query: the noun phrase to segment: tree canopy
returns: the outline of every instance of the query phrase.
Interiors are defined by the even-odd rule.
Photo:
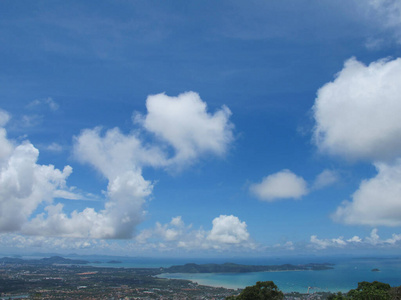
[[[347,299],[354,300],[382,300],[399,299],[392,297],[392,290],[389,284],[384,283],[376,281],[370,283],[370,282],[363,281],[358,283],[358,287],[349,291],[346,295],[339,293],[337,295],[333,295],[328,299],[333,300],[349,300]]]
[[[263,282],[259,281],[253,286],[249,286],[244,289],[237,297],[233,296],[226,299],[247,300],[266,300],[270,299],[275,300],[280,300],[284,298],[283,294],[274,283],[273,281],[265,281]]]

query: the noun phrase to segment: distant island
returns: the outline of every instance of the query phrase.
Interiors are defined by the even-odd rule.
[[[184,265],[177,265],[165,268],[164,267],[156,268],[139,268],[142,270],[147,270],[153,274],[172,273],[238,273],[261,272],[293,271],[315,271],[333,269],[333,264],[327,263],[313,263],[297,265],[290,264],[276,265],[246,265],[233,263],[215,264],[201,264],[189,263]],[[83,265],[91,263],[85,260],[71,259],[65,258],[58,256],[53,256],[49,258],[35,259],[26,259],[7,257],[0,258],[0,264],[5,265],[33,265],[38,266],[61,265]],[[123,262],[116,260],[109,260],[107,264],[119,264]],[[371,271],[379,271],[378,269],[374,269]],[[136,268],[128,268],[131,269],[138,269]]]
[[[301,265],[284,264],[282,265],[245,265],[232,263],[216,264],[200,264],[191,263],[183,265],[178,265],[167,268],[160,268],[161,273],[237,273],[260,272],[290,271],[312,271],[333,269],[333,264],[325,263],[322,264],[312,263]]]
[[[25,264],[34,265],[52,265],[56,264],[63,265],[77,265],[88,264],[89,262],[90,261],[71,259],[65,258],[58,256],[53,256],[49,258],[35,259],[31,259],[27,260],[19,258],[11,257],[6,257],[0,258],[0,264],[14,264],[27,265]]]
[[[109,264],[119,264],[123,262],[116,260],[112,260],[107,262]]]

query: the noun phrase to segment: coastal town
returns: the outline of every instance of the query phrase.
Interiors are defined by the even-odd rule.
[[[238,294],[236,290],[199,285],[186,280],[173,280],[154,277],[155,273],[152,269],[118,268],[103,268],[79,265],[54,265],[7,264],[3,263],[0,267],[0,299],[100,299],[223,299],[228,296]]]
[[[60,257],[52,257],[39,260],[24,260],[16,258],[0,258],[0,299],[206,299],[224,299],[230,296],[239,294],[242,289],[231,289],[201,285],[188,280],[160,278],[156,276],[162,272],[165,268],[123,268],[97,267],[86,265],[85,261],[67,259]],[[305,299],[326,299],[330,293],[315,293],[307,294],[292,293],[284,295],[286,299],[296,300]]]

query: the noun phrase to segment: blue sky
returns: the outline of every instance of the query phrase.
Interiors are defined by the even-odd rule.
[[[354,254],[398,254],[401,244],[401,60],[401,4],[391,0],[349,1],[306,1],[95,1],[1,1],[0,6],[0,242],[0,253],[46,252],[162,256],[259,256],[345,253]]]

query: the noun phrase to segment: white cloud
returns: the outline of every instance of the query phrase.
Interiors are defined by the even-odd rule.
[[[252,193],[260,199],[266,201],[273,201],[286,198],[293,198],[297,199],[307,194],[308,190],[306,181],[301,177],[293,173],[289,170],[286,169],[276,173],[263,178],[262,182],[255,184],[250,185],[250,192]]]
[[[146,229],[139,233],[136,239],[137,242],[148,247],[162,243],[165,250],[175,250],[179,248],[187,250],[204,250],[213,249],[218,250],[238,248],[245,249],[251,249],[256,247],[250,240],[249,234],[246,228],[247,226],[245,222],[241,222],[236,216],[221,215],[212,221],[212,228],[209,232],[202,229],[193,229],[191,225],[185,225],[181,217],[174,218],[168,223],[163,225],[159,223],[152,229]],[[286,245],[287,249],[291,245]]]
[[[191,225],[187,226],[184,223],[180,215],[172,219],[171,222],[163,225],[161,223],[157,222],[154,229],[146,229],[141,232],[137,235],[136,240],[140,243],[145,243],[149,240],[155,238],[160,239],[165,242],[171,242],[181,240],[187,235],[192,226]]]
[[[369,236],[367,236],[363,239],[358,236],[354,236],[351,238],[346,240],[342,237],[335,238],[329,239],[319,239],[316,235],[312,235],[310,239],[310,247],[320,250],[331,248],[357,247],[392,247],[397,246],[397,244],[401,239],[401,234],[392,234],[392,237],[387,239],[381,239],[378,233],[378,228],[373,228]]]
[[[7,124],[11,117],[10,117],[9,113],[1,109],[0,110],[0,127],[4,127]]]
[[[73,211],[70,216],[62,212],[63,207],[60,203],[56,205],[50,205],[45,208],[46,212],[38,215],[28,224],[23,228],[23,233],[28,234],[38,234],[50,236],[57,236],[81,238],[131,238],[135,229],[135,226],[141,222],[143,217],[143,205],[147,196],[151,193],[152,187],[149,181],[144,180],[141,174],[133,172],[127,172],[115,178],[109,183],[107,192],[108,200],[105,204],[105,208],[98,212],[91,208],[86,208],[82,211]]]
[[[54,143],[52,143],[46,147],[46,150],[54,152],[60,152],[64,149],[63,148],[62,146],[58,144],[53,142]]]
[[[212,241],[219,243],[236,244],[247,241],[249,237],[249,233],[248,233],[246,228],[247,226],[245,222],[241,222],[238,218],[232,215],[229,216],[225,215],[221,215],[214,219],[212,223],[213,223],[213,227],[209,234],[207,238]]]
[[[97,212],[92,208],[87,208],[80,212],[75,211],[68,215],[63,212],[63,206],[59,204],[52,204],[54,198],[83,199],[66,185],[66,180],[73,170],[69,165],[61,171],[50,165],[42,165],[36,164],[40,153],[32,144],[26,141],[19,145],[13,145],[7,138],[5,129],[0,127],[0,141],[2,145],[0,155],[0,232],[12,232],[19,231],[26,234],[36,235],[95,238],[122,238],[131,237],[136,226],[142,219],[143,210],[142,206],[147,196],[151,193],[152,187],[151,183],[143,179],[140,169],[128,161],[121,161],[127,158],[123,152],[133,143],[123,143],[123,147],[117,142],[126,139],[130,141],[130,137],[123,137],[116,131],[111,131],[109,135],[112,145],[108,144],[109,140],[100,138],[96,139],[96,132],[84,132],[76,142],[83,147],[79,148],[82,158],[90,157],[94,160],[89,161],[109,179],[107,194],[107,201],[103,210]],[[43,213],[33,216],[39,205],[48,203]],[[89,146],[84,143],[96,142]],[[93,151],[91,156],[86,151]],[[89,134],[92,139],[88,138],[85,133]]]
[[[398,159],[395,164],[391,165],[380,163],[375,164],[378,174],[374,177],[370,179],[362,181],[357,191],[352,196],[352,202],[344,201],[334,214],[333,218],[337,221],[349,224],[359,224],[376,226],[380,225],[393,226],[397,226],[401,225],[401,203],[400,199],[401,191],[401,159]]]
[[[31,215],[42,202],[51,202],[55,193],[66,188],[66,178],[72,173],[72,168],[68,165],[61,171],[50,165],[40,165],[36,163],[40,152],[34,146],[27,141],[15,147],[7,139],[5,130],[2,128],[0,132],[0,141],[3,149],[0,154],[0,231],[4,232],[19,231]]]
[[[80,237],[115,238],[131,238],[136,226],[141,222],[144,211],[143,205],[153,189],[153,184],[142,177],[142,168],[146,166],[163,167],[174,164],[182,164],[187,159],[193,159],[204,152],[212,151],[216,154],[223,154],[227,143],[231,141],[231,131],[225,132],[228,127],[228,109],[220,111],[212,116],[206,113],[206,105],[196,93],[191,92],[175,97],[169,97],[163,94],[148,97],[147,102],[148,114],[144,117],[137,116],[137,122],[142,117],[141,123],[144,127],[172,144],[177,151],[177,155],[172,159],[167,157],[166,153],[162,151],[158,144],[154,146],[146,145],[140,138],[138,133],[124,134],[117,128],[111,129],[102,134],[101,128],[89,129],[84,130],[75,140],[74,147],[74,156],[83,163],[87,163],[93,167],[109,180],[107,191],[108,201],[105,205],[105,209],[99,212],[89,209],[79,213],[75,212],[69,217],[65,216],[60,208],[48,210],[48,218],[39,215],[36,223],[39,227],[30,226],[36,231],[46,231],[44,227],[49,228],[49,234]],[[159,224],[157,232],[169,241],[174,240],[179,237],[180,231],[176,228],[168,228]],[[51,218],[55,223],[63,221],[63,227],[50,226]],[[139,238],[144,240],[149,233],[144,232]],[[179,225],[180,219],[174,219],[172,225]],[[182,154],[187,150],[192,154],[188,156]],[[96,225],[96,230],[91,228],[90,224]],[[225,134],[230,138],[224,139]]]
[[[19,231],[25,234],[80,238],[131,238],[137,225],[143,220],[144,205],[153,188],[152,182],[145,180],[142,175],[142,167],[152,167],[181,166],[207,152],[219,155],[223,155],[232,139],[232,125],[228,120],[231,112],[225,107],[212,115],[207,113],[205,104],[196,93],[190,92],[174,97],[169,97],[163,94],[150,96],[147,101],[148,114],[142,119],[142,126],[172,145],[176,151],[174,158],[169,158],[164,146],[157,142],[153,145],[146,144],[139,136],[139,131],[124,135],[117,127],[102,133],[101,127],[83,130],[80,135],[74,138],[73,154],[76,159],[91,166],[108,180],[104,209],[98,210],[88,207],[81,211],[74,211],[67,215],[62,204],[53,203],[54,198],[59,197],[75,200],[84,198],[66,185],[66,179],[73,170],[68,166],[61,172],[52,166],[41,166],[36,164],[39,152],[31,143],[25,143],[16,147],[7,139],[5,129],[0,127],[0,141],[2,145],[0,156],[1,175],[0,180],[0,187],[4,187],[0,192],[0,231]],[[168,241],[176,240],[184,229],[181,218],[175,218],[168,227],[159,225],[158,232]],[[59,106],[51,99],[33,101],[29,106],[49,105],[50,109],[56,110]],[[5,124],[10,117],[7,113],[0,111],[0,123]],[[48,204],[40,214],[32,215],[42,202]],[[53,143],[49,149],[60,150],[59,145]]]
[[[339,179],[338,173],[332,170],[325,169],[325,170],[320,173],[316,178],[313,184],[313,189],[321,189],[331,185],[337,182]]]
[[[380,238],[378,234],[378,230],[379,229],[375,228],[371,231],[370,237],[367,237],[366,239],[369,243],[373,245],[378,245],[376,244],[380,243]]]
[[[178,216],[174,218],[173,218],[171,222],[171,224],[177,227],[181,227],[184,226],[184,223],[181,217],[182,216]]]
[[[367,66],[353,58],[345,62],[344,68],[337,75],[336,79],[320,88],[313,108],[316,124],[314,132],[314,138],[318,148],[322,151],[352,159],[383,160],[390,160],[401,155],[401,120],[399,116],[401,109],[401,86],[399,80],[401,76],[401,59],[376,61]]]
[[[371,17],[379,22],[384,28],[388,28],[394,30],[394,35],[398,43],[401,43],[401,34],[398,32],[401,28],[401,5],[400,1],[396,0],[370,0],[366,3],[368,3],[370,9]]]
[[[316,235],[312,235],[310,239],[311,244],[314,248],[319,249],[325,249],[329,247],[343,247],[347,245],[347,242],[343,240],[345,239],[342,237],[341,237],[330,239],[319,239]]]
[[[33,101],[28,104],[28,108],[29,106],[30,108],[44,105],[48,106],[52,111],[55,111],[59,109],[59,104],[54,101],[51,97],[47,97],[49,98],[38,100],[40,99],[37,99]]]
[[[166,164],[166,159],[164,153],[157,147],[143,145],[143,143],[135,133],[125,135],[117,128],[106,131],[102,136],[102,131],[100,127],[83,130],[79,136],[75,138],[73,153],[76,158],[83,163],[89,164],[107,178],[115,178],[121,173],[132,170],[139,169],[144,166],[162,166]]]
[[[4,167],[8,164],[8,160],[10,157],[14,149],[14,147],[12,143],[7,139],[7,131],[3,128],[0,127],[0,146],[1,144],[0,151],[0,167]]]
[[[295,250],[295,246],[293,242],[292,241],[288,241],[283,244],[277,244],[273,246],[274,248],[282,250],[287,250],[291,251]]]
[[[233,139],[233,125],[229,120],[231,113],[229,109],[225,106],[213,114],[207,113],[207,105],[202,100],[196,92],[186,92],[175,97],[171,97],[164,94],[160,94],[148,96],[146,103],[148,113],[144,116],[136,114],[133,121],[141,124],[144,128],[172,146],[175,151],[175,156],[171,159],[170,164],[181,165],[191,163],[201,155],[207,153],[221,155],[225,154],[228,146]]]
[[[53,237],[33,236],[29,236],[18,234],[12,233],[10,234],[0,234],[0,240],[1,248],[4,249],[22,249],[25,251],[28,249],[32,251],[39,251],[37,250],[48,252],[46,251],[80,250],[84,250],[88,249],[93,253],[91,249],[95,249],[100,254],[102,249],[106,249],[113,250],[113,244],[105,241],[106,240],[88,239],[79,239],[67,238]]]
[[[352,243],[358,243],[362,242],[362,239],[358,236],[353,236],[353,237],[347,240],[347,242]]]
[[[330,242],[328,240],[324,240],[318,239],[316,235],[312,235],[310,239],[311,244],[318,249],[324,249],[330,246]]]
[[[401,192],[401,119],[399,115],[401,108],[401,86],[399,82],[401,77],[401,58],[390,60],[380,60],[372,63],[367,66],[353,58],[346,62],[344,67],[335,80],[323,86],[318,92],[318,96],[313,107],[316,123],[314,135],[316,143],[320,150],[335,155],[339,155],[349,159],[363,159],[373,163],[377,171],[377,175],[372,178],[363,180],[358,189],[352,196],[352,200],[343,202],[332,216],[337,221],[349,224],[396,226],[401,225],[401,204],[399,196]],[[385,5],[383,1],[375,1],[379,10]],[[394,2],[388,1],[389,9],[394,6]]]
[[[36,114],[34,115],[23,115],[21,119],[20,126],[25,127],[33,127],[37,126],[43,122],[43,116],[41,115]]]
[[[392,234],[392,238],[390,238],[386,240],[385,239],[385,243],[387,243],[393,245],[397,243],[399,241],[401,241],[401,234]]]
[[[156,231],[164,240],[168,241],[172,241],[176,240],[181,236],[183,235],[184,231],[191,228],[189,225],[186,229],[183,220],[182,222],[181,215],[177,217],[173,218],[169,225],[167,224],[163,226],[159,223],[156,224]]]
[[[369,3],[373,8],[381,12],[381,13],[386,15],[386,21],[387,21],[389,25],[401,25],[401,4],[399,1],[395,0],[370,0]]]

